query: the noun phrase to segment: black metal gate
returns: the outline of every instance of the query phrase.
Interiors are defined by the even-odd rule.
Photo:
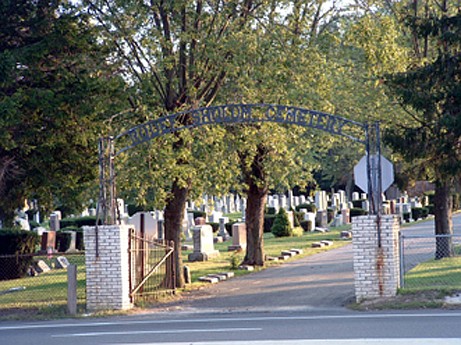
[[[129,238],[130,295],[133,303],[139,302],[141,300],[155,299],[164,294],[171,294],[175,292],[175,275],[174,254],[174,243],[166,243],[160,240],[150,240],[144,235],[131,228]]]

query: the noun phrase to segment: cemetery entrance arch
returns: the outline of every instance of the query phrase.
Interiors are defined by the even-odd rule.
[[[101,138],[99,142],[100,192],[98,206],[98,215],[104,224],[116,224],[118,220],[117,213],[115,176],[114,167],[116,157],[122,153],[138,145],[167,134],[206,125],[221,124],[239,124],[265,122],[273,122],[283,124],[288,124],[325,131],[331,134],[346,137],[353,141],[365,145],[367,160],[368,196],[370,203],[370,213],[379,217],[381,208],[381,187],[380,132],[379,123],[362,123],[350,120],[339,116],[293,106],[266,104],[229,104],[195,109],[167,115],[134,127],[114,137]],[[372,160],[372,156],[378,158]],[[378,226],[378,238],[380,233]]]

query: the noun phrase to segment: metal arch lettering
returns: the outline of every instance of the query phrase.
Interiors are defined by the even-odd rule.
[[[160,136],[189,128],[194,128],[210,124],[254,123],[259,122],[272,122],[284,124],[290,124],[317,129],[336,135],[344,136],[359,143],[366,144],[366,125],[358,122],[334,115],[297,107],[267,104],[230,104],[201,108],[172,114],[138,125],[118,135],[115,139],[127,138],[129,144],[116,152],[115,156],[136,146]],[[181,121],[185,115],[189,116],[186,124]],[[363,138],[356,134],[361,134]]]

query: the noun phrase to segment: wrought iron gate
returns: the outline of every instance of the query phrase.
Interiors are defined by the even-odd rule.
[[[132,229],[130,232],[129,248],[130,286],[130,296],[133,303],[151,298],[155,299],[160,295],[174,293],[176,284],[174,270],[175,270],[174,259],[174,243],[165,243],[164,241],[152,240]]]

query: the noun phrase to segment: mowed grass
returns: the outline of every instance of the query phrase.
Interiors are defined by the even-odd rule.
[[[31,309],[38,309],[67,306],[67,270],[53,268],[51,271],[34,276],[11,280],[4,281],[0,281],[0,313],[8,309],[26,308]],[[77,265],[77,298],[79,302],[84,302],[86,293],[85,288],[86,279],[85,266],[85,259],[84,255],[65,255],[69,263]],[[45,256],[43,257],[35,257],[33,261],[43,260],[48,266],[52,267],[55,263],[55,257],[49,259]],[[11,289],[16,291],[7,293]]]
[[[458,257],[446,258],[438,260],[433,259],[418,265],[407,273],[405,275],[405,283],[404,290],[425,290],[429,289],[432,290],[436,289],[453,290],[461,290],[461,256],[456,256]]]

